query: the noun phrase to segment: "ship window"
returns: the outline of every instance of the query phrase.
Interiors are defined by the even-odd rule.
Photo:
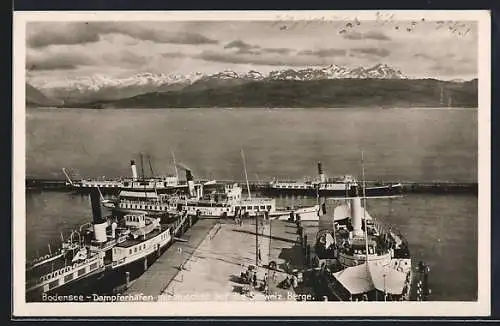
[[[268,205],[267,208],[267,210],[271,210],[271,205]]]
[[[97,263],[94,263],[90,265],[90,270],[93,270],[97,268]]]
[[[51,289],[57,286],[58,286],[59,280],[56,280],[49,283],[49,288]]]
[[[252,209],[252,206],[247,206],[247,209],[250,210]]]
[[[72,280],[73,279],[73,275],[72,273],[67,275],[64,277],[64,282],[66,283]]]
[[[138,252],[137,251],[137,247],[134,248],[134,253]]]
[[[78,270],[78,276],[83,276],[81,275],[85,274],[85,267]]]
[[[259,207],[261,208],[259,209],[265,209],[265,206],[263,205]]]

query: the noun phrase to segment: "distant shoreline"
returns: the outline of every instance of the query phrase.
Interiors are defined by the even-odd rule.
[[[26,109],[37,110],[43,109],[50,110],[83,110],[100,111],[123,110],[236,110],[254,109],[257,110],[448,110],[452,111],[459,110],[474,111],[478,110],[478,107],[435,107],[431,106],[427,107],[426,106],[404,107],[383,107],[385,108],[364,106],[356,107],[163,107],[165,108],[155,107],[148,108],[146,107],[137,107],[123,108],[119,107],[99,108],[77,107],[46,107],[26,106]]]

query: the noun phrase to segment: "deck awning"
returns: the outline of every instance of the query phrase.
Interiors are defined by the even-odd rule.
[[[348,291],[353,295],[365,293],[375,289],[379,291],[394,295],[402,295],[407,275],[403,272],[398,271],[388,265],[386,266],[381,266],[375,263],[368,263],[370,264],[363,263],[363,264],[347,268],[343,270],[333,274],[336,280]]]
[[[405,284],[406,278],[406,274],[388,266],[380,266],[376,264],[369,264],[370,273],[375,287],[379,291],[395,295],[402,295]]]
[[[338,282],[341,283],[344,288],[352,295],[361,294],[371,291],[375,288],[366,264],[362,264],[356,266],[350,267],[338,272],[334,273],[333,275]]]

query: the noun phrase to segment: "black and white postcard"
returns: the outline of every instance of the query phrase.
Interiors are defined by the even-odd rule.
[[[490,311],[490,17],[487,11],[260,11],[247,12],[15,12],[14,17],[14,155],[13,278],[14,316],[486,316]]]

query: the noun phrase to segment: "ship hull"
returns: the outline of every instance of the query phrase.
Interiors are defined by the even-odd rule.
[[[321,197],[346,197],[347,193],[347,190],[327,189],[322,189],[318,191],[313,188],[302,189],[286,188],[277,188],[272,186],[265,189],[267,194],[275,196],[300,196],[315,197],[318,195]],[[392,185],[373,187],[367,187],[365,191],[367,197],[391,196],[395,196],[400,195],[403,191],[401,184]]]
[[[169,187],[165,188],[140,188],[139,191],[151,192],[155,192],[159,194],[172,194],[178,192],[186,192],[183,187]],[[123,190],[134,190],[138,188],[133,188],[120,186],[116,186],[98,187],[102,194],[109,195],[117,195]],[[94,187],[94,186],[70,185],[69,187],[72,191],[83,194],[89,194]]]
[[[128,281],[132,281],[138,277],[158,259],[170,246],[174,242],[173,238],[161,247],[159,252],[155,251],[144,256],[125,265],[120,265],[119,267],[113,268],[109,265],[94,272],[82,278],[45,292],[40,289],[26,293],[26,302],[95,302],[101,300],[103,296],[107,296],[115,294],[127,285],[127,271],[128,273]]]

